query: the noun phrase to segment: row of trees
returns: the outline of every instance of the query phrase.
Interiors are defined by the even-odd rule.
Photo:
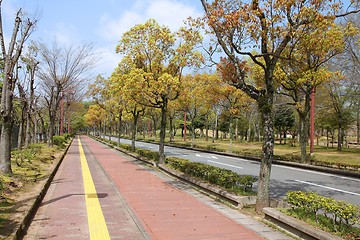
[[[89,72],[96,62],[93,54],[92,45],[66,48],[55,43],[50,47],[43,43],[37,42],[29,42],[28,40],[38,21],[36,17],[31,18],[20,9],[16,14],[13,29],[8,47],[5,43],[6,34],[3,27],[2,8],[0,0],[0,28],[1,62],[1,94],[0,117],[1,136],[0,141],[0,174],[11,174],[11,153],[13,138],[14,126],[19,129],[17,148],[26,147],[32,143],[48,140],[49,145],[52,145],[53,137],[57,128],[59,134],[63,133],[65,118],[65,109],[68,117],[76,105],[74,101],[81,94],[80,85],[86,80],[90,79]],[[66,129],[70,130],[70,124]]]
[[[139,118],[144,115],[149,119],[155,119],[156,109],[160,110],[160,163],[164,162],[164,145],[166,116],[169,120],[170,138],[174,133],[174,122],[176,113],[184,112],[191,123],[190,128],[195,128],[197,118],[202,118],[206,130],[213,122],[217,122],[221,112],[229,124],[229,133],[232,139],[232,124],[243,117],[248,120],[256,114],[260,122],[257,129],[263,141],[263,152],[260,170],[257,209],[260,210],[269,204],[269,184],[274,145],[274,121],[278,125],[283,125],[281,132],[294,122],[293,117],[286,119],[274,119],[275,109],[284,115],[289,115],[293,111],[297,113],[299,141],[303,160],[307,157],[306,149],[309,133],[309,117],[311,93],[316,89],[317,94],[328,92],[332,98],[333,108],[326,108],[324,103],[323,111],[334,109],[336,100],[333,83],[340,84],[344,76],[350,77],[351,68],[346,72],[331,67],[332,62],[340,66],[334,57],[345,51],[352,56],[352,64],[358,64],[358,28],[348,20],[341,25],[338,19],[359,11],[355,10],[343,13],[340,2],[316,1],[262,1],[254,0],[247,3],[225,0],[219,0],[211,3],[201,0],[206,15],[201,19],[187,21],[187,26],[172,34],[167,27],[158,25],[154,20],[135,26],[123,35],[115,51],[124,55],[122,60],[110,78],[105,79],[100,76],[89,92],[94,98],[99,107],[92,106],[86,117],[89,124],[103,123],[101,114],[107,114],[112,119],[118,119],[118,129],[121,129],[122,121],[130,115],[133,122],[132,127],[133,148]],[[213,60],[219,49],[224,54],[218,62],[216,74],[182,74],[185,67],[199,67],[207,59]],[[198,50],[206,45],[201,41],[200,30],[215,38],[204,51],[210,55],[205,57]],[[337,125],[341,136],[342,126]],[[339,88],[343,93],[344,87],[343,83]],[[345,101],[342,106],[347,106],[349,101]],[[257,111],[252,110],[257,104]],[[351,59],[345,59],[347,64]],[[279,107],[273,107],[279,102]]]

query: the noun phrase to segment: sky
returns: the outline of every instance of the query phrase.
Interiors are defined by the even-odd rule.
[[[200,0],[108,0],[3,0],[2,7],[3,19],[3,23],[5,30],[5,38],[9,40],[12,29],[14,18],[16,11],[20,8],[32,15],[35,14],[41,16],[35,31],[30,37],[31,40],[42,41],[50,45],[55,42],[66,47],[93,43],[95,52],[99,58],[95,70],[95,74],[101,74],[105,77],[109,77],[121,59],[121,55],[115,53],[116,46],[121,38],[122,34],[137,24],[145,23],[149,18],[153,18],[161,25],[167,26],[173,31],[177,30],[189,16],[196,17],[203,15]]]

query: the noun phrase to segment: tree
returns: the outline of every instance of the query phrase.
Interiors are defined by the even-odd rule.
[[[37,20],[26,17],[23,13],[21,9],[17,11],[12,34],[8,48],[6,48],[5,43],[4,33],[2,19],[2,0],[0,0],[0,38],[1,52],[3,60],[3,66],[4,78],[1,97],[0,110],[0,114],[2,125],[1,125],[0,148],[0,174],[12,173],[11,164],[11,137],[13,125],[13,109],[14,89],[16,85],[17,78],[14,74],[14,71],[22,52],[25,42],[29,37],[36,24]]]
[[[295,119],[293,111],[289,106],[285,105],[281,105],[275,109],[275,116],[274,125],[276,129],[277,129],[280,136],[280,144],[282,144],[282,136],[284,136],[285,140],[285,145],[286,143],[286,137],[287,131],[295,125]]]
[[[158,163],[162,164],[165,158],[164,151],[164,145],[166,125],[166,117],[169,101],[175,100],[178,97],[180,89],[180,82],[184,67],[200,64],[198,60],[200,56],[199,52],[195,51],[194,48],[201,40],[199,32],[193,28],[186,29],[181,27],[176,33],[171,33],[168,27],[160,26],[155,20],[151,19],[145,23],[137,25],[124,34],[116,48],[117,53],[125,54],[124,60],[127,64],[129,70],[126,74],[126,89],[132,92],[131,95],[135,101],[142,105],[150,107],[159,108],[161,112],[160,139],[159,150],[160,159]]]
[[[211,102],[216,98],[214,90],[214,86],[219,82],[219,78],[214,74],[196,74],[195,76],[187,75],[183,78],[181,94],[177,100],[179,104],[178,105],[179,110],[186,112],[186,116],[190,123],[188,127],[191,133],[192,140],[191,142],[191,146],[195,145],[194,144],[195,138],[196,120],[203,116],[207,115],[207,109],[211,106]],[[211,92],[212,94],[208,94]]]
[[[95,57],[93,51],[93,47],[91,44],[75,47],[71,47],[67,48],[63,47],[59,47],[55,42],[51,49],[43,43],[39,43],[38,46],[40,53],[40,63],[38,72],[38,76],[42,81],[42,87],[43,95],[46,101],[50,121],[49,126],[49,135],[48,144],[52,145],[53,137],[55,134],[55,124],[61,100],[64,99],[66,94],[82,94],[82,84],[85,84],[90,78],[89,73],[95,64]]]
[[[262,208],[269,205],[269,186],[274,147],[273,108],[275,89],[275,84],[274,71],[285,49],[292,40],[301,39],[303,31],[314,22],[329,18],[334,18],[333,12],[338,13],[338,4],[325,1],[284,1],[286,0],[274,1],[269,0],[264,1],[254,0],[242,3],[242,2],[230,0],[222,0],[212,1],[210,5],[206,0],[201,0],[206,16],[206,21],[226,56],[229,64],[233,70],[231,73],[234,85],[241,89],[257,102],[261,120],[263,139],[262,153],[259,180],[258,194],[256,206],[257,211],[261,212]],[[262,81],[255,84],[247,81],[247,73],[246,64],[241,57],[247,56],[250,61],[259,66],[262,71]],[[259,49],[259,53],[253,52],[253,49]],[[329,16],[323,15],[329,13]]]
[[[88,126],[92,128],[94,134],[97,134],[101,129],[102,120],[104,119],[105,115],[105,110],[100,107],[101,106],[95,105],[90,105],[90,106],[86,114],[85,115],[85,121]]]
[[[342,73],[347,80],[347,81],[351,82],[353,87],[351,93],[351,103],[354,117],[356,120],[356,141],[359,146],[360,142],[360,88],[360,81],[359,77],[360,73],[360,18],[359,14],[354,15],[347,19],[351,24],[357,28],[357,34],[350,36],[346,39],[345,46],[345,50],[343,54],[333,61],[335,62],[337,67],[342,69]]]
[[[290,43],[288,47],[284,52],[288,60],[280,60],[281,65],[281,69],[286,74],[277,74],[285,79],[280,80],[283,90],[281,93],[291,98],[298,114],[299,123],[298,127],[300,148],[301,148],[301,161],[307,161],[306,147],[309,137],[309,117],[311,97],[311,93],[320,85],[332,78],[332,74],[324,65],[337,55],[344,51],[344,41],[346,37],[352,35],[354,31],[351,25],[341,27],[330,21],[323,21],[321,22],[316,22],[305,30],[306,35],[299,40],[296,44]]]
[[[232,148],[233,138],[233,120],[234,118],[238,119],[243,109],[245,111],[251,103],[251,102],[247,95],[245,97],[245,93],[239,89],[233,86],[226,83],[226,79],[223,79],[224,82],[215,90],[216,94],[220,97],[220,106],[222,106],[225,111],[222,112],[227,116],[229,124],[228,128],[229,132],[230,146],[230,152],[234,151]],[[227,76],[224,73],[223,76]]]

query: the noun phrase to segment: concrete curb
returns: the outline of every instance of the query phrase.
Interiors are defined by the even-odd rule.
[[[21,240],[26,233],[26,232],[32,221],[39,207],[49,188],[53,179],[59,168],[73,140],[72,140],[67,147],[64,152],[62,156],[58,162],[47,180],[44,184],[39,194],[33,202],[29,210],[24,217],[24,218],[17,229],[13,232],[15,233],[13,239],[16,240]]]
[[[263,211],[265,215],[265,221],[273,223],[281,228],[302,239],[309,240],[341,240],[342,238],[332,235],[319,229],[316,229],[310,225],[304,222],[287,215],[275,209],[271,208],[264,208]]]

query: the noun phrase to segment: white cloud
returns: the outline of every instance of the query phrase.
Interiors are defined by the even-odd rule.
[[[97,65],[97,74],[101,74],[105,77],[109,77],[116,67],[121,60],[122,56],[118,54],[115,53],[115,49],[114,45],[109,47],[104,47],[96,49],[95,51],[99,57]]]
[[[46,36],[45,37],[48,41],[50,38],[52,42],[56,42],[57,44],[61,46],[62,45],[68,47],[69,47],[80,42],[79,34],[77,29],[74,25],[64,24],[66,23],[57,23],[55,27],[49,31],[45,32]]]
[[[121,55],[115,53],[116,46],[124,33],[137,24],[145,23],[148,19],[153,18],[161,25],[168,26],[173,31],[177,30],[189,16],[197,17],[203,14],[197,10],[195,6],[188,5],[178,0],[138,0],[133,2],[131,6],[127,6],[127,10],[121,12],[119,16],[114,17],[108,13],[103,14],[100,19],[98,28],[96,32],[100,40],[98,41],[105,41],[107,46],[112,46],[110,47],[103,47],[99,50],[101,58],[98,65],[99,73],[109,76],[117,66],[121,59]]]
[[[202,15],[194,6],[190,6],[175,0],[138,0],[132,5],[130,10],[123,12],[122,15],[117,18],[113,18],[108,15],[103,15],[100,21],[98,33],[100,37],[110,41],[119,41],[123,33],[127,31],[135,25],[143,23],[150,18],[154,18],[161,25],[167,26],[173,31],[177,30],[189,16],[196,17]]]
[[[162,25],[168,26],[172,31],[176,31],[179,27],[183,25],[184,20],[186,20],[189,16],[196,17],[200,16],[200,13],[196,11],[195,7],[187,6],[182,3],[174,1],[168,0],[158,0],[156,1],[151,1],[151,3],[147,9],[145,15],[149,18],[154,18]]]
[[[102,38],[109,41],[119,41],[121,38],[122,34],[134,26],[134,23],[139,24],[142,20],[142,16],[134,12],[126,12],[118,19],[112,19],[109,15],[105,15],[101,17],[100,22],[100,28],[98,32],[101,38]]]

